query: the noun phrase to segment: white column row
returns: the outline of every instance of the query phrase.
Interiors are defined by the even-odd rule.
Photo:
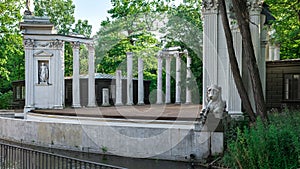
[[[181,104],[181,58],[178,51],[177,53],[171,54],[175,56],[176,60],[176,87],[175,96],[176,94],[175,100],[175,104]],[[158,63],[157,76],[157,104],[161,104],[163,103],[162,96],[163,92],[162,87],[162,69],[163,65],[162,53],[157,56]],[[170,76],[171,72],[171,57],[168,53],[165,58],[166,58],[166,84],[165,103],[167,104],[171,103],[171,80]],[[186,54],[187,58],[187,75],[186,79],[190,82],[191,76],[191,72],[190,67],[191,63],[191,59],[188,55],[187,49],[184,53]],[[187,84],[186,90],[186,104],[188,104],[192,103],[191,92]]]
[[[80,50],[80,42],[72,42],[73,54],[73,69],[72,88],[72,107],[75,108],[79,108],[81,107],[80,100],[80,74],[79,70],[80,64],[79,58]],[[88,63],[89,61],[88,75],[89,73],[88,82],[88,107],[94,107],[96,106],[95,87],[95,52],[93,44],[87,44],[89,53],[89,58]]]

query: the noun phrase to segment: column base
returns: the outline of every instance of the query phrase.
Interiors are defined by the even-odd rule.
[[[158,102],[155,104],[160,105],[165,104],[162,102]]]
[[[109,107],[111,105],[107,103],[108,104],[103,104],[100,106],[105,107]]]
[[[56,105],[52,108],[55,109],[63,109],[63,106],[60,105]]]
[[[136,105],[140,106],[144,106],[145,105],[144,102],[141,102]]]
[[[175,102],[175,105],[179,105],[183,103],[180,102]]]
[[[127,106],[131,106],[135,104],[132,103],[126,103]]]
[[[88,104],[87,107],[90,108],[94,108],[98,106],[95,104]]]
[[[79,104],[75,104],[71,106],[73,107],[71,108],[81,108],[81,105]]]
[[[115,103],[114,106],[124,106],[123,103]]]
[[[192,104],[192,102],[187,102],[184,104],[188,105]]]

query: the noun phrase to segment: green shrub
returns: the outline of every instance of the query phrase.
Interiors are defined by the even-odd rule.
[[[223,158],[223,163],[227,166],[233,168],[256,169],[273,169],[298,168],[300,165],[299,159],[300,157],[300,139],[299,135],[300,129],[299,124],[300,116],[299,112],[287,112],[289,113],[276,114],[270,115],[270,120],[269,124],[264,124],[261,119],[258,119],[256,125],[249,128],[244,127],[243,131],[240,129],[237,130],[237,134],[236,139],[229,141],[228,146]]]
[[[6,93],[1,94],[3,93],[0,93],[0,109],[8,109],[11,103],[12,103],[13,93],[14,92],[10,91]]]

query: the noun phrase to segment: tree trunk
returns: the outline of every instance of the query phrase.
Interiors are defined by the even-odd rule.
[[[230,28],[226,10],[225,0],[219,0],[220,14],[221,14],[223,26],[226,38],[227,45],[228,51],[229,59],[234,80],[239,94],[246,112],[250,117],[250,119],[253,123],[256,119],[256,117],[251,105],[249,98],[241,77],[240,72],[237,61],[233,44],[233,40],[232,35]]]
[[[242,41],[244,49],[243,48],[245,56],[243,56],[249,64],[246,65],[248,65],[248,69],[250,76],[255,103],[256,108],[256,112],[260,115],[263,120],[267,120],[268,119],[266,111],[266,107],[263,92],[261,80],[259,74],[259,70],[257,64],[252,41],[250,28],[249,23],[250,20],[249,13],[247,6],[247,0],[232,0],[233,4],[233,9],[235,13],[237,18],[237,22],[242,36]]]

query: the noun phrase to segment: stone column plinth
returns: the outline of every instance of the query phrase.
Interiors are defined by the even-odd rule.
[[[89,56],[88,60],[89,64],[88,71],[89,74],[88,79],[88,107],[96,107],[95,87],[95,56],[94,58],[95,54],[94,46],[91,44],[88,45]]]
[[[170,77],[171,71],[171,57],[172,56],[168,55],[166,57],[166,86],[165,101],[166,104],[170,104],[171,102],[171,75]]]
[[[181,59],[179,53],[177,53],[175,54],[176,58],[176,93],[175,104],[181,104]]]
[[[79,70],[80,66],[79,57],[79,53],[80,43],[78,42],[72,42],[73,54],[73,70],[72,87],[72,92],[73,96],[72,101],[73,99],[72,106],[74,108],[79,108],[81,107],[80,102],[80,85]]]
[[[143,80],[144,82],[143,73],[143,68],[144,70],[143,66],[144,68],[143,64],[143,60],[142,58],[138,58],[138,105],[144,105],[144,87]]]
[[[186,79],[187,83],[186,88],[186,104],[191,104],[192,102],[191,91],[190,89],[191,87],[189,83],[191,83],[191,76],[192,78],[191,73],[192,75],[191,70],[191,58],[188,54],[188,51],[187,50],[183,51],[185,52],[187,59],[187,66]]]
[[[110,106],[109,101],[109,89],[107,88],[103,88],[102,91],[102,106]]]
[[[133,105],[133,85],[132,81],[133,77],[133,54],[132,52],[128,52],[126,53],[127,57],[127,104],[125,105]]]
[[[161,104],[163,103],[162,96],[162,57],[160,53],[157,57],[158,64],[157,75],[157,100],[156,104]]]
[[[115,106],[121,106],[123,105],[122,100],[122,72],[121,70],[117,70],[116,73],[116,99]]]

